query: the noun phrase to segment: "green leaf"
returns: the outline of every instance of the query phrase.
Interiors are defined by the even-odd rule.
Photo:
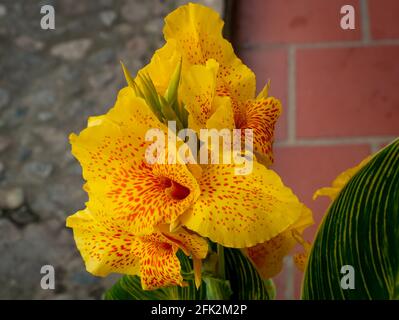
[[[220,279],[211,277],[204,277],[203,281],[205,282],[206,286],[206,296],[208,300],[228,300],[232,294],[232,288],[231,290],[230,282],[227,280]]]
[[[180,81],[181,74],[182,60],[180,60],[180,62],[177,66],[173,74],[172,75],[167,89],[165,95],[166,100],[171,104],[175,101],[177,100],[178,93],[178,89]]]
[[[161,111],[164,117],[167,121],[176,121],[176,128],[177,132],[182,129],[183,129],[183,126],[180,120],[178,115],[175,112],[171,106],[166,100],[166,99],[161,96],[159,96],[159,100],[161,105]]]
[[[124,276],[104,294],[104,299],[109,300],[202,300],[206,298],[206,286],[204,282],[201,285],[199,289],[196,289],[193,276],[191,276],[192,270],[192,261],[180,251],[177,254],[181,262],[182,274],[188,284],[186,287],[174,286],[162,288],[155,290],[142,290],[140,279],[138,276]]]
[[[276,287],[272,279],[265,279],[267,280],[263,280],[265,286],[268,293],[269,298],[270,300],[274,300],[276,297],[277,292],[276,291]]]
[[[125,66],[122,61],[120,61],[123,71],[126,81],[128,85],[128,86],[133,87],[134,87],[134,80],[131,75],[127,68]]]
[[[319,229],[310,254],[304,278],[302,295],[302,299],[399,299],[399,252],[398,248],[399,240],[399,139],[375,155],[361,170],[354,175],[331,205]],[[347,276],[351,275],[348,270],[341,273],[341,268],[346,265],[353,266],[354,275],[354,289],[344,289],[346,284],[350,283]],[[344,288],[340,287],[342,279]]]
[[[239,249],[224,248],[224,255],[226,274],[226,280],[230,281],[231,288],[233,292],[231,299],[236,300],[267,300],[271,299],[268,289],[268,283],[263,280],[262,279],[257,271],[250,261],[244,255]]]
[[[140,81],[141,86],[139,86],[135,82],[134,87],[137,94],[144,99],[151,109],[161,122],[164,122],[164,118],[161,109],[162,108],[159,96],[153,83],[149,76],[140,72],[138,75],[138,81]]]

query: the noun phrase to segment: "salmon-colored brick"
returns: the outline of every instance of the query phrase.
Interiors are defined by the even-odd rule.
[[[271,80],[271,88],[269,94],[281,100],[283,107],[283,111],[277,123],[275,133],[276,141],[280,141],[286,139],[287,133],[287,124],[286,117],[288,105],[287,104],[287,77],[288,73],[287,66],[287,51],[284,49],[274,49],[264,50],[260,49],[256,50],[247,50],[243,49],[239,53],[241,59],[253,70],[256,75],[257,83],[257,93],[262,89],[269,79]]]
[[[275,147],[275,163],[273,167],[276,172],[282,177],[284,184],[290,187],[303,203],[312,209],[315,218],[316,224],[305,232],[305,239],[312,240],[316,230],[330,202],[326,197],[322,197],[314,201],[312,199],[313,193],[319,188],[331,185],[331,182],[343,171],[358,164],[363,159],[370,154],[370,147],[367,145],[341,145],[337,146],[281,147]]]
[[[298,269],[295,265],[292,259],[291,266],[285,265],[283,266],[283,270],[275,277],[273,279],[277,290],[276,299],[279,300],[293,299],[297,300],[300,299],[301,294],[301,287],[303,275],[303,272]],[[303,252],[303,249],[298,246],[298,250],[294,250],[295,253],[299,251]],[[291,254],[289,258],[293,259],[293,254]]]
[[[304,273],[303,272],[296,268],[294,272],[294,299],[300,299],[301,295],[302,283],[304,275]]]
[[[330,186],[332,181],[343,171],[358,164],[363,159],[370,154],[370,147],[367,145],[342,145],[338,146],[318,146],[296,147],[275,147],[275,162],[273,169],[282,177],[284,184],[290,187],[303,203],[312,209],[316,223],[305,231],[304,236],[307,241],[312,241],[323,217],[330,203],[327,197],[321,197],[314,201],[312,198],[314,192],[321,187]],[[284,268],[280,274],[274,278],[277,289],[277,299],[285,299],[289,297],[285,296],[287,287],[293,286],[293,299],[299,299],[303,274],[295,267],[293,272]],[[294,253],[303,249],[297,247]],[[294,278],[293,283],[288,283],[293,276]]]
[[[297,134],[299,138],[320,137],[330,137],[388,135],[399,135],[399,97],[398,93],[399,83],[399,46],[379,46],[375,47],[310,49],[297,50],[297,89],[296,96]]]
[[[370,25],[372,39],[399,39],[399,25],[398,21],[399,11],[399,0],[368,0],[369,7]]]
[[[301,293],[301,287],[303,275],[303,272],[298,269],[292,261],[292,265],[290,269],[287,268],[287,266],[284,266],[282,271],[275,277],[273,279],[275,285],[277,290],[276,299],[279,300],[293,299],[297,300],[300,299]]]
[[[265,1],[261,0],[242,0],[237,3],[238,18],[236,22],[236,39],[240,44],[269,43],[300,43],[313,42],[336,41],[361,40],[359,0],[330,0],[326,1],[316,0],[269,0]],[[355,30],[343,30],[340,25],[340,21],[342,16],[340,12],[342,6],[348,4],[353,5],[356,13],[355,20],[356,27]]]
[[[286,184],[290,185],[303,202],[313,210],[316,222],[315,225],[305,232],[305,238],[309,241],[313,240],[322,219],[330,203],[327,197],[321,197],[314,201],[311,198],[315,190],[321,187],[329,186],[338,174],[349,168],[354,166],[370,154],[370,148],[366,145],[351,145],[347,146],[304,147],[286,148],[278,148],[276,158],[276,171],[280,172]],[[295,267],[293,276],[294,278],[293,285],[294,299],[300,299],[301,293],[301,287],[304,274]],[[282,288],[286,288],[287,271],[283,270],[282,274],[277,278],[279,284]],[[294,252],[302,251],[302,247],[298,246]],[[280,295],[279,298],[284,299],[285,297]],[[291,185],[289,181],[295,181]],[[299,165],[295,169],[295,164]]]
[[[285,300],[290,297],[287,297],[287,291],[289,291],[288,286],[289,288],[292,284],[290,282],[290,277],[294,276],[290,274],[293,272],[291,270],[287,270],[286,266],[283,266],[283,270],[275,277],[273,279],[276,289],[276,300]]]

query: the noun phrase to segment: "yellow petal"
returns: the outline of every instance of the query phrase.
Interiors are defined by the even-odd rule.
[[[207,256],[208,250],[208,241],[196,234],[191,231],[184,228],[181,228],[174,232],[170,232],[168,225],[160,225],[158,229],[162,234],[166,238],[171,242],[177,245],[187,256],[191,256],[197,259],[203,259]]]
[[[167,42],[164,46],[156,51],[151,59],[150,63],[146,66],[140,70],[138,74],[148,74],[157,90],[158,94],[164,96],[166,91],[168,87],[172,76],[181,59],[181,55],[176,49],[176,42],[173,40]],[[139,86],[141,82],[137,80],[139,76],[138,75],[135,80],[135,81]]]
[[[144,138],[148,129],[157,128],[165,132],[164,126],[157,120],[143,100],[135,97],[131,88],[126,88],[119,95],[115,106],[102,120],[98,125],[91,126],[81,132],[79,136],[71,135],[72,152],[82,165],[84,177],[87,181],[89,194],[94,195],[102,201],[112,212],[112,217],[134,234],[141,235],[153,233],[155,226],[161,223],[170,223],[177,219],[180,214],[187,210],[199,195],[199,187],[197,181],[186,166],[181,164],[158,164],[150,165],[146,162],[145,153],[147,149],[153,142],[145,142]]]
[[[193,267],[194,271],[195,283],[197,289],[200,287],[201,283],[202,269],[201,271],[202,264],[202,260],[193,258]]]
[[[334,200],[338,195],[343,188],[355,174],[369,162],[372,157],[371,155],[362,160],[357,166],[356,166],[349,169],[343,172],[332,182],[332,186],[330,187],[325,187],[320,189],[315,192],[313,196],[313,200],[320,196],[327,196],[332,200]]]
[[[283,259],[290,251],[294,247],[296,243],[295,239],[291,235],[291,231],[287,231],[278,235],[270,240],[266,242],[244,250],[244,251],[254,264],[262,278],[267,279],[273,277],[279,273],[282,269],[283,265]]]
[[[259,93],[257,97],[255,98],[258,99],[263,99],[261,98],[265,99],[268,98],[268,93],[270,89],[271,83],[271,82],[269,79],[267,83],[264,87]]]
[[[312,212],[309,208],[304,205],[302,207],[301,213],[298,219],[288,230],[295,230],[296,233],[302,234],[305,229],[310,226],[314,224],[314,221]]]
[[[205,167],[200,181],[201,195],[190,210],[181,216],[180,220],[185,226],[201,235],[225,246],[238,248],[249,247],[269,240],[288,228],[298,219],[302,208],[301,204],[289,188],[285,187],[277,174],[254,161],[252,174],[244,175],[237,175],[235,171],[236,165],[211,164]]]
[[[234,112],[232,106],[231,99],[228,97],[221,97],[215,96],[213,102],[213,107],[212,114],[206,122],[206,128],[211,129],[215,129],[219,130],[226,129],[234,129],[235,127],[234,116]]]
[[[302,272],[304,272],[306,267],[306,265],[308,258],[308,254],[306,253],[299,253],[294,255],[294,263],[297,268]]]
[[[283,265],[283,258],[288,255],[297,243],[297,239],[294,233],[302,234],[303,230],[307,227],[313,224],[312,212],[307,207],[303,205],[301,213],[297,221],[286,230],[270,240],[252,247],[243,250],[246,255],[251,259],[261,276],[266,279],[276,276],[282,269]],[[306,254],[302,254],[297,257],[299,267],[300,266],[299,261],[304,261]]]
[[[210,118],[212,110],[213,99],[215,95],[216,85],[216,75],[219,67],[219,63],[212,59],[207,61],[206,66],[199,65],[195,65],[189,68],[188,71],[183,73],[179,94],[190,116],[190,122],[189,120],[190,127],[197,131],[202,128],[206,128],[206,121]]]
[[[198,132],[200,129],[207,128],[211,129],[214,128],[219,130],[225,128],[232,129],[235,127],[234,120],[234,113],[232,107],[231,102],[229,97],[222,97],[216,96],[216,80],[219,64],[213,59],[209,59],[205,66],[201,65],[195,65],[189,68],[189,70],[183,74],[179,95],[185,105],[185,107],[189,113],[189,127]]]
[[[206,258],[208,251],[208,241],[205,239],[190,231],[183,228],[178,229],[178,231],[174,232],[170,232],[167,225],[163,225],[159,227],[159,229],[165,238],[172,243],[173,243],[183,251],[187,256],[191,256],[193,260],[193,267],[195,279],[195,284],[198,289],[201,283],[201,273],[202,259]]]
[[[87,126],[90,127],[98,125],[102,123],[105,117],[106,116],[103,115],[99,116],[93,116],[88,118],[88,122]]]
[[[258,160],[263,164],[268,166],[273,163],[272,147],[274,139],[274,128],[281,111],[281,104],[279,100],[271,97],[265,99],[249,100],[246,102],[244,107],[245,113],[243,117],[237,123],[238,128],[243,129],[252,129],[254,137],[254,147]]]

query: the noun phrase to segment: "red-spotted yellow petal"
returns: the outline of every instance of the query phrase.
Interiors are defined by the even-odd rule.
[[[201,272],[202,259],[206,258],[208,251],[208,242],[203,238],[184,228],[180,228],[177,232],[168,232],[169,227],[164,225],[159,228],[163,236],[176,245],[188,256],[191,256],[193,260],[193,268],[195,279],[195,284],[197,288],[200,286],[202,273]]]
[[[143,237],[141,248],[140,271],[142,286],[144,290],[150,290],[172,285],[183,285],[183,278],[180,272],[181,268],[180,263],[176,255],[178,248],[170,242],[165,240],[161,234],[155,234]]]
[[[199,132],[200,129],[207,128],[223,129],[225,128],[234,129],[234,115],[229,97],[220,97],[216,96],[216,78],[219,68],[219,64],[213,59],[209,59],[205,65],[195,65],[190,67],[187,71],[183,73],[179,94],[189,114],[189,127]]]
[[[219,67],[219,63],[212,59],[207,61],[206,65],[195,65],[190,67],[187,71],[183,73],[179,95],[185,105],[185,107],[189,113],[189,126],[197,131],[202,128],[206,128],[206,122],[211,115],[212,108],[216,87],[216,75]]]
[[[192,255],[194,259],[199,260],[205,258],[208,250],[208,245],[206,240],[193,233],[182,228],[177,233],[159,232],[146,236],[139,237],[116,225],[104,224],[102,220],[97,220],[97,216],[104,217],[106,209],[100,203],[93,205],[97,200],[91,199],[87,208],[67,218],[67,226],[73,228],[74,236],[77,246],[85,262],[87,270],[91,273],[98,276],[105,276],[111,273],[118,273],[141,276],[142,285],[143,289],[149,290],[171,285],[183,285],[183,279],[180,272],[180,263],[175,253],[180,248],[188,255]],[[93,210],[89,208],[102,211],[92,215]]]
[[[184,228],[181,228],[177,231],[172,233],[168,231],[168,226],[160,226],[160,230],[165,237],[169,240],[177,245],[188,256],[192,256],[193,262],[193,267],[195,283],[196,287],[199,288],[201,281],[202,272],[201,269],[202,263],[202,259],[206,258],[208,251],[208,242],[203,238],[189,231]]]
[[[293,256],[295,266],[302,272],[304,272],[305,271],[308,258],[308,253],[306,252],[302,252],[294,255],[294,258]]]
[[[297,221],[286,230],[271,239],[270,240],[252,247],[244,249],[244,253],[249,257],[256,267],[261,276],[266,279],[273,277],[281,271],[283,264],[283,259],[294,247],[298,243],[297,238],[298,234],[300,236],[304,230],[306,228],[314,223],[311,210],[304,205],[303,205],[301,213]],[[306,254],[297,255],[298,264],[301,261],[305,261]]]
[[[207,256],[208,250],[208,241],[189,230],[186,230],[183,226],[174,232],[169,232],[169,225],[162,225],[158,228],[161,233],[165,238],[177,245],[187,256],[191,256],[197,259],[203,259]]]
[[[301,204],[289,188],[285,187],[277,174],[254,161],[252,174],[244,175],[236,175],[236,165],[213,164],[205,167],[200,181],[201,195],[190,210],[181,216],[180,220],[185,226],[201,235],[225,246],[238,248],[249,247],[269,240],[285,230],[298,220],[302,208]]]
[[[172,41],[176,41],[176,49],[182,54],[183,62],[183,70],[191,65],[205,65],[209,59],[215,59],[220,65],[217,75],[217,91],[219,96],[230,96],[235,101],[243,101],[254,98],[255,92],[255,76],[252,71],[241,62],[236,56],[230,43],[222,37],[223,22],[217,12],[202,5],[190,3],[180,7],[168,15],[165,19],[164,35],[167,42]]]
[[[175,254],[178,249],[176,246],[165,240],[161,234],[153,234],[149,236],[142,237],[138,237],[124,231],[115,226],[112,228],[108,226],[104,226],[95,219],[88,209],[85,209],[67,218],[67,226],[73,228],[75,241],[80,252],[85,262],[87,271],[98,276],[106,276],[111,273],[119,273],[131,275],[140,275],[143,289],[148,290],[170,285],[181,285],[183,281],[180,271],[180,263]]]
[[[265,99],[249,100],[244,104],[244,114],[238,120],[236,124],[239,129],[252,129],[254,138],[254,148],[258,161],[268,166],[273,163],[272,147],[274,139],[274,128],[281,111],[281,104],[279,100],[271,97]]]
[[[355,174],[369,162],[372,157],[373,156],[368,156],[363,160],[356,166],[349,169],[348,169],[340,174],[338,176],[332,183],[332,187],[325,187],[320,189],[315,192],[313,196],[313,200],[320,196],[327,196],[332,200],[334,200],[338,195],[342,189]]]
[[[82,165],[84,177],[87,181],[89,193],[100,199],[110,210],[109,215],[121,225],[125,226],[131,232],[138,235],[143,235],[153,233],[156,226],[163,223],[172,223],[180,215],[189,208],[199,195],[199,187],[197,181],[186,166],[182,164],[160,164],[148,165],[145,155],[147,149],[153,142],[144,141],[147,130],[155,128],[165,131],[163,125],[157,120],[143,100],[135,97],[131,88],[126,88],[120,94],[114,108],[96,125],[90,126],[81,132],[79,136],[71,135],[72,152]]]
[[[133,275],[139,274],[139,258],[140,242],[134,235],[124,231],[116,226],[105,226],[101,223],[92,215],[90,210],[86,208],[85,210],[79,211],[73,215],[67,218],[67,226],[73,228],[75,241],[78,248],[85,262],[87,271],[98,276],[105,276],[112,272]]]

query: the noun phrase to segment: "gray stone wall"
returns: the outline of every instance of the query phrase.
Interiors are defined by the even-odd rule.
[[[70,153],[68,138],[69,133],[78,132],[85,127],[88,116],[105,113],[113,104],[117,93],[125,84],[119,63],[121,59],[133,73],[146,64],[154,51],[163,44],[162,31],[164,15],[186,1],[132,0],[42,0],[0,0],[0,299],[47,299],[100,298],[103,291],[113,283],[117,276],[102,279],[94,277],[86,272],[81,258],[74,244],[71,231],[65,228],[65,217],[84,207],[86,196],[81,187],[83,183],[80,166]],[[46,4],[54,5],[56,30],[40,30],[40,6]],[[43,290],[40,286],[40,267],[46,263],[55,267],[55,290]],[[224,3],[220,0],[202,1],[221,12]]]

